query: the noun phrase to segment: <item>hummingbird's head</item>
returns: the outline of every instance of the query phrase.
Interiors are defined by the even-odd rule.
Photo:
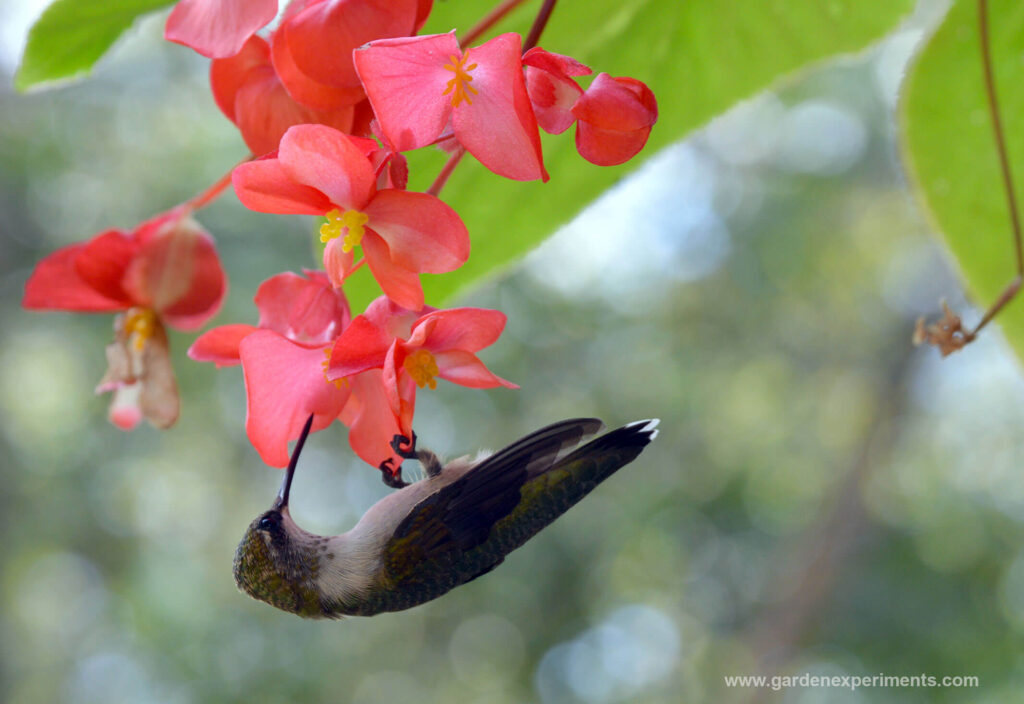
[[[320,544],[327,540],[311,534],[298,527],[291,518],[288,509],[288,498],[298,456],[311,427],[311,415],[298,441],[277,497],[272,507],[251,522],[237,548],[234,561],[234,575],[237,586],[252,597],[280,609],[306,617],[324,617],[324,613],[316,580],[320,567]]]

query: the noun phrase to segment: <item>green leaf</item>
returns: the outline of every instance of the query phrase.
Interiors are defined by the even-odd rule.
[[[941,232],[960,266],[975,302],[983,309],[995,301],[1017,272],[1008,202],[1001,175],[994,135],[985,93],[976,2],[964,0],[956,3],[914,63],[905,82],[901,116],[905,153],[915,194],[923,204],[935,230]],[[1024,163],[1024,130],[1019,117],[1024,111],[1024,65],[1020,58],[1024,48],[1024,6],[1010,0],[995,0],[989,7],[990,44],[997,92],[1010,163],[1017,166],[1016,200],[1021,200],[1020,164]],[[1018,300],[1003,310],[997,318],[1018,355],[1024,354],[1024,308]]]
[[[660,148],[677,141],[741,99],[752,96],[785,75],[818,59],[863,49],[891,29],[913,4],[910,0],[590,0],[575,2],[565,0],[557,4],[540,45],[551,51],[574,56],[598,72],[636,77],[651,86],[659,101],[659,120],[643,153],[625,166],[605,168],[591,165],[576,154],[572,129],[558,136],[543,135],[545,159],[551,178],[549,183],[518,183],[490,174],[467,154],[441,195],[464,219],[471,234],[473,251],[468,263],[454,273],[423,277],[428,304],[438,305],[467,285],[508,265],[576,215],[585,205]],[[492,0],[435,2],[433,14],[424,33],[466,29],[493,6]],[[426,189],[444,162],[444,156],[423,149],[411,157],[412,188]],[[517,9],[495,32],[518,31],[525,35],[540,3],[532,1]],[[345,285],[356,308],[380,293],[368,275]],[[623,248],[629,247],[629,233],[623,233]]]
[[[17,90],[22,91],[41,83],[70,78],[86,73],[124,31],[141,15],[173,4],[174,0],[56,0],[43,13],[30,30],[27,45],[14,81]]]

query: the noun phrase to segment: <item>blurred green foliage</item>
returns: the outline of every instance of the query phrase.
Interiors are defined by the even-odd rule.
[[[0,699],[11,702],[542,702],[1017,702],[1024,685],[1024,476],[1021,472],[1024,382],[997,329],[948,361],[909,345],[913,321],[945,295],[962,308],[955,280],[907,195],[893,145],[894,82],[920,32],[907,29],[855,62],[827,65],[786,90],[743,104],[685,143],[669,148],[505,276],[459,301],[508,312],[509,330],[484,361],[523,389],[480,392],[444,385],[420,397],[416,427],[424,444],[450,456],[499,445],[555,419],[592,413],[613,424],[657,415],[663,432],[649,450],[491,574],[415,610],[368,619],[309,623],[238,594],[229,573],[234,548],[249,520],[272,501],[280,472],[263,467],[244,437],[244,393],[240,371],[190,363],[185,335],[171,336],[185,406],[175,429],[124,434],[105,422],[106,399],[89,395],[102,373],[111,317],[21,312],[20,291],[34,263],[54,249],[111,226],[126,227],[193,194],[246,153],[233,129],[211,104],[199,57],[158,44],[159,24],[147,23],[140,41],[125,42],[90,84],[28,97],[0,96],[0,487]],[[233,287],[217,323],[256,320],[251,297],[260,281],[279,271],[310,266],[308,220],[249,214],[229,194],[199,216],[217,239]],[[340,426],[311,438],[292,494],[293,514],[306,529],[324,533],[346,530],[385,489],[375,471],[353,459]],[[766,673],[977,675],[980,689],[725,690],[722,675]]]
[[[901,129],[906,133],[905,153],[916,196],[957,259],[973,295],[986,306],[994,303],[1018,272],[1009,209],[992,126],[982,70],[978,7],[975,0],[954,2],[951,11],[909,69],[901,112]],[[1024,45],[1024,14],[1013,0],[994,0],[987,5],[993,73],[1010,164],[1016,168],[1018,201],[1022,192],[1019,165],[1024,162],[1024,141],[1019,133],[1018,118],[1024,108],[1024,63],[1020,58]],[[1024,354],[1024,308],[1014,304],[999,315],[1001,323],[1018,355]]]

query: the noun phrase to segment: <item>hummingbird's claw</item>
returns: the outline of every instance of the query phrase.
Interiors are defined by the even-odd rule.
[[[403,480],[400,475],[400,467],[396,473],[393,464],[393,458],[388,458],[380,463],[378,467],[382,473],[382,480],[388,487],[399,489],[409,485]]]
[[[416,445],[417,443],[417,437],[414,431],[410,431],[412,436],[411,440],[407,437],[400,434],[396,434],[391,441],[391,446],[395,453],[405,459],[417,459]]]

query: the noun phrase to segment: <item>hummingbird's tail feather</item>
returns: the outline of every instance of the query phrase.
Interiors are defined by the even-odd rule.
[[[529,477],[547,469],[561,456],[575,448],[585,439],[594,435],[605,427],[603,422],[596,418],[574,418],[554,423],[538,430],[522,438],[480,462],[474,471],[484,470],[493,473],[503,472],[507,468],[525,468]]]
[[[648,419],[631,423],[610,432],[576,450],[558,462],[556,467],[566,465],[589,458],[610,455],[621,461],[610,473],[630,462],[657,436],[660,419]]]
[[[656,436],[658,419],[635,422],[609,432],[579,448],[553,463],[544,471],[531,478],[522,486],[520,502],[510,515],[495,526],[496,542],[506,552],[520,545],[580,501],[600,483],[625,465],[633,461]]]

